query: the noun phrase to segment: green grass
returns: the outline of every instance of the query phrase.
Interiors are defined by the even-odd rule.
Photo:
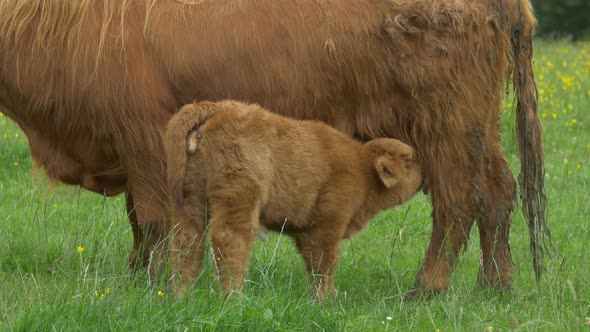
[[[403,207],[383,213],[360,235],[342,244],[340,262],[336,276],[339,298],[321,303],[309,300],[304,267],[291,242],[274,234],[265,242],[257,242],[251,257],[244,295],[223,299],[209,258],[193,293],[181,300],[176,299],[161,282],[149,283],[145,276],[130,277],[126,259],[132,243],[131,233],[125,216],[123,198],[107,199],[71,187],[61,186],[51,189],[41,173],[33,173],[26,138],[7,117],[0,117],[0,315],[0,330],[34,331],[39,330],[183,330],[187,328],[199,330],[350,330],[394,330],[457,331],[508,330],[517,327],[524,330],[588,330],[590,311],[590,270],[587,246],[590,242],[590,112],[590,44],[558,42],[536,42],[536,68],[545,136],[547,175],[546,187],[549,200],[548,218],[560,256],[549,261],[548,271],[539,288],[535,284],[528,241],[528,231],[520,212],[515,216],[511,234],[514,265],[514,291],[509,294],[477,289],[476,281],[479,253],[477,230],[473,230],[472,239],[455,272],[448,292],[428,299],[405,303],[401,296],[411,288],[430,236],[430,205],[422,194]],[[518,169],[513,116],[509,110],[503,116],[503,144],[506,155],[514,170]]]

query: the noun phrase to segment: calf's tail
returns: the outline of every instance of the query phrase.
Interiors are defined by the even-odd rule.
[[[182,210],[183,204],[183,187],[186,169],[187,158],[187,154],[191,152],[191,148],[188,141],[189,136],[195,129],[204,124],[214,111],[212,104],[206,103],[191,104],[182,107],[179,112],[172,117],[167,126],[164,137],[164,147],[166,155],[167,165],[167,177],[168,189],[174,206],[177,211]]]

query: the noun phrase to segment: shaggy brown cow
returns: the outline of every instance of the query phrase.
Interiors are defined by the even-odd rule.
[[[518,100],[516,114],[518,143],[522,165],[520,179],[524,214],[529,226],[536,275],[540,277],[546,234],[542,144],[531,64],[534,21],[529,0],[351,0],[249,1],[235,0],[199,1],[149,0],[62,1],[26,0],[0,2],[0,104],[3,112],[18,123],[28,137],[32,156],[51,178],[109,195],[127,191],[127,204],[135,238],[132,256],[146,262],[155,243],[166,233],[167,198],[164,154],[160,136],[166,123],[179,106],[197,100],[235,99],[258,103],[278,113],[297,118],[321,120],[356,138],[393,137],[416,147],[433,200],[433,230],[425,261],[417,276],[418,289],[445,290],[460,250],[465,247],[474,220],[478,222],[482,256],[479,280],[482,285],[509,287],[512,267],[508,237],[515,196],[514,177],[501,152],[499,141],[499,116],[506,81],[511,75]]]
[[[314,275],[320,275],[311,294],[321,299],[326,291],[335,292],[332,275],[337,261],[339,243],[344,238],[349,238],[363,228],[380,211],[406,202],[418,191],[422,183],[420,167],[414,159],[414,150],[409,146],[392,138],[379,138],[362,144],[333,128],[317,121],[298,121],[270,113],[258,106],[229,101],[215,103],[205,102],[184,106],[169,122],[164,139],[164,145],[167,157],[169,189],[176,206],[176,215],[185,220],[176,241],[175,252],[190,251],[191,246],[198,255],[184,254],[189,259],[180,266],[183,282],[191,284],[198,272],[204,244],[198,225],[205,222],[204,217],[207,213],[212,219],[211,230],[212,248],[225,294],[242,286],[251,245],[260,225],[292,235],[304,260],[311,280]]]

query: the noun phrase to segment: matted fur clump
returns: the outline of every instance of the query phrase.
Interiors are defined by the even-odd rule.
[[[322,299],[326,292],[336,294],[333,279],[340,241],[351,237],[366,226],[379,211],[405,203],[421,188],[422,180],[420,166],[415,159],[415,151],[409,146],[395,139],[387,138],[374,139],[363,144],[335,129],[317,121],[299,121],[274,114],[258,106],[231,101],[203,102],[184,106],[168,123],[164,143],[168,164],[168,180],[175,207],[175,214],[182,222],[173,242],[175,253],[184,252],[177,264],[183,283],[190,285],[199,272],[204,240],[200,227],[209,215],[212,250],[225,294],[241,288],[246,270],[249,253],[255,236],[261,226],[292,236],[305,263],[311,281],[318,276],[311,295]]]
[[[146,262],[159,240],[168,233],[166,171],[161,135],[168,120],[179,106],[196,100],[234,99],[257,103],[281,114],[296,118],[321,120],[362,141],[377,137],[393,137],[415,147],[433,200],[433,231],[426,259],[415,280],[418,289],[445,290],[460,250],[465,247],[474,220],[478,224],[482,255],[479,282],[483,286],[509,287],[512,265],[508,238],[516,190],[514,178],[499,146],[499,117],[505,83],[512,79],[517,99],[517,135],[521,158],[520,190],[524,214],[529,225],[536,275],[540,277],[546,238],[550,240],[545,215],[546,202],[543,187],[543,152],[532,68],[532,35],[535,23],[529,0],[405,0],[261,1],[91,0],[71,1],[22,0],[0,2],[0,102],[3,112],[16,121],[28,136],[32,156],[51,178],[111,196],[125,191],[135,240],[131,261]]]

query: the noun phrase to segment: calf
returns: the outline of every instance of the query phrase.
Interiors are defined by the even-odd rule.
[[[305,262],[309,276],[318,275],[313,291],[315,297],[323,298],[327,290],[335,294],[332,275],[336,264],[339,244],[342,239],[349,238],[364,227],[379,211],[399,205],[409,200],[421,188],[422,176],[413,148],[395,139],[387,138],[375,139],[363,144],[331,127],[317,121],[299,121],[274,114],[256,105],[229,101],[217,102],[204,102],[184,106],[169,122],[164,141],[168,164],[168,181],[179,223],[180,234],[174,240],[175,252],[182,253],[178,267],[184,282],[191,283],[200,267],[193,262],[202,255],[202,235],[197,232],[206,221],[206,208],[211,219],[211,234],[213,251],[224,293],[241,288],[253,239],[261,225],[272,230],[283,231],[294,238],[297,247]]]

